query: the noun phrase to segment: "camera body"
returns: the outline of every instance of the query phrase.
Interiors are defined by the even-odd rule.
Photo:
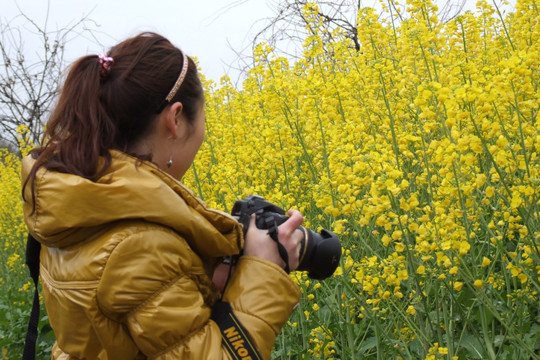
[[[337,267],[341,256],[341,243],[337,236],[333,233],[324,229],[319,233],[313,231],[304,227],[299,228],[304,234],[304,238],[301,245],[298,271],[308,271],[308,276],[313,279],[322,280],[332,275]],[[250,195],[244,199],[236,202],[233,207],[231,213],[239,222],[243,224],[244,235],[246,234],[250,223],[250,218],[252,214],[256,214],[255,225],[260,229],[277,230],[277,226],[285,222],[289,218],[285,214],[284,210],[276,205],[271,203],[256,195]],[[286,263],[288,262],[286,256],[280,252],[281,256]]]

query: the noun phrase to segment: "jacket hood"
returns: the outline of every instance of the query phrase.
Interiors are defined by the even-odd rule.
[[[103,227],[117,221],[125,220],[140,219],[170,227],[182,236],[200,256],[215,257],[238,254],[243,245],[242,227],[233,217],[223,212],[209,208],[188,189],[179,182],[150,162],[140,160],[118,151],[111,151],[112,163],[106,173],[96,182],[75,175],[50,171],[42,167],[37,172],[34,185],[36,199],[32,198],[32,182],[24,188],[25,201],[23,206],[26,223],[32,235],[45,246],[59,248],[69,246],[83,241]],[[23,184],[35,161],[31,155],[23,158]]]

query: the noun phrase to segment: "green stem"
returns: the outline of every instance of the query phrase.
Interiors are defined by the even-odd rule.
[[[283,155],[284,153],[283,144],[280,131],[278,129],[278,138],[280,146],[281,154],[282,166],[284,174],[286,187],[287,189],[287,193],[291,193],[291,191],[289,183],[289,179],[285,158]]]
[[[523,129],[522,124],[523,116],[521,113],[517,99],[516,89],[515,88],[514,83],[515,82],[511,81],[512,89],[514,93],[514,105],[518,116],[519,132],[524,159],[528,178],[530,179],[531,175],[529,168],[529,163],[527,157],[527,151],[524,140]],[[531,151],[531,157],[533,152],[534,151]]]
[[[308,150],[301,132],[299,124],[298,113],[297,114],[297,118],[294,125],[289,116],[293,114],[290,108],[287,96],[285,95],[284,107],[282,107],[285,118],[291,130],[296,133],[297,139],[298,139],[303,150],[304,156],[305,154],[305,159],[311,172],[312,180],[316,183],[318,182],[318,178],[317,174],[318,172],[315,168],[311,160],[311,156],[309,154]],[[277,95],[281,97],[281,94],[274,89]]]
[[[333,206],[335,207],[336,205],[336,201],[333,190],[332,181],[331,183],[332,176],[328,159],[328,153],[325,134],[324,127],[322,123],[320,112],[318,101],[316,101],[315,105],[317,113],[317,116],[321,134],[323,149],[323,155],[324,163],[329,181],[330,188]]]
[[[516,50],[513,44],[511,39],[507,28],[505,22],[498,5],[497,6],[497,2],[494,0],[493,3],[496,9],[498,15],[500,19],[503,26],[504,31],[507,39],[511,46],[513,51],[515,51]]]
[[[394,151],[396,158],[396,163],[398,170],[401,170],[400,162],[399,157],[399,149],[396,136],[395,129],[395,122],[387,95],[386,87],[383,75],[381,70],[379,70],[379,74],[380,74],[379,78],[383,88],[383,96],[386,108],[388,112],[388,117],[390,121],[390,127],[392,136]]]
[[[351,360],[355,360],[356,358],[356,353],[355,349],[356,349],[355,343],[354,336],[351,326],[351,321],[349,308],[345,305],[345,309],[346,331],[347,341],[349,349],[349,355]]]
[[[459,178],[456,167],[454,162],[453,161],[452,166],[455,180],[458,193],[458,197],[462,213],[463,222],[466,229],[467,240],[470,244],[470,233],[471,231],[469,222],[467,216],[467,210],[463,196],[460,184]]]
[[[192,164],[192,168],[195,180],[197,187],[198,194],[200,199],[203,200],[205,200],[204,199],[200,182],[198,174],[196,167],[196,163],[194,161]]]
[[[486,315],[484,310],[481,306],[479,310],[480,314],[482,327],[483,336],[486,347],[488,351],[489,356],[491,360],[495,360],[496,356],[492,345],[492,341],[490,340],[488,335],[489,333],[487,325],[487,322]]]

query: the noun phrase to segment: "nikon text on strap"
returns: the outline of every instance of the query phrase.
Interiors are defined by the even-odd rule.
[[[36,353],[36,345],[38,334],[38,326],[40,309],[38,288],[39,274],[39,265],[41,244],[28,233],[26,252],[26,263],[28,267],[35,286],[33,304],[29,321],[25,345],[22,360],[34,360]]]
[[[223,340],[222,341],[231,356],[235,360],[263,360],[253,343],[246,330],[241,324],[234,314],[230,304],[226,302],[218,301],[214,306],[211,317],[211,319],[215,321],[221,330]]]

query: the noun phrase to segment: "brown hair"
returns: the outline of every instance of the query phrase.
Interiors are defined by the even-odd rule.
[[[156,116],[166,105],[179,101],[183,103],[183,110],[189,122],[194,122],[203,97],[203,91],[194,60],[188,59],[188,71],[182,84],[175,96],[168,102],[164,99],[172,88],[182,69],[184,58],[182,52],[161,35],[147,32],[128,39],[111,48],[107,55],[113,58],[113,62],[108,69],[103,67],[97,55],[91,55],[80,58],[71,67],[65,81],[55,108],[46,126],[42,145],[31,152],[36,161],[24,185],[31,181],[33,185],[37,170],[42,166],[50,170],[74,174],[95,181],[100,178],[110,165],[111,161],[109,150],[116,149],[126,152],[149,131]],[[99,168],[100,158],[105,160]]]

